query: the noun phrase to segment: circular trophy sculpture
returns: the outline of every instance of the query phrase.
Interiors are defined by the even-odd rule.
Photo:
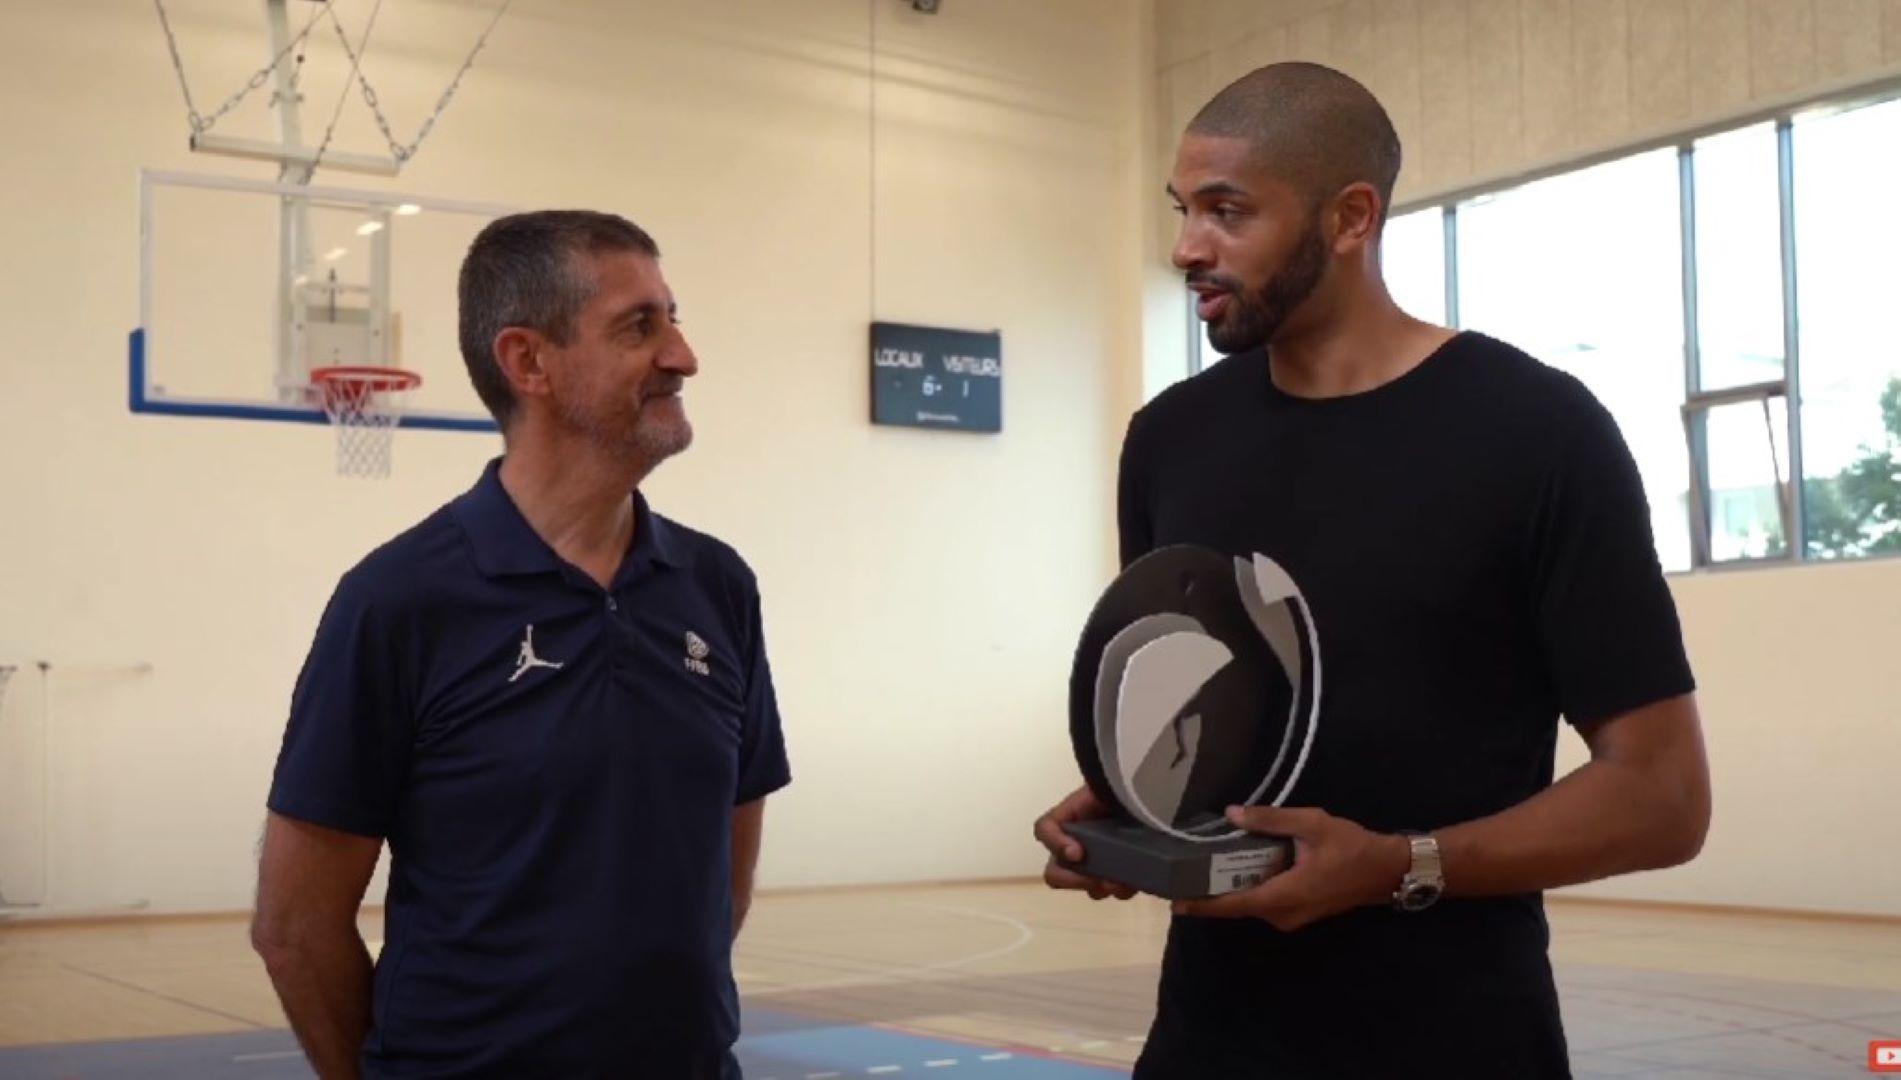
[[[1214,895],[1256,883],[1286,867],[1292,851],[1286,841],[1235,830],[1223,815],[1228,805],[1281,805],[1302,773],[1316,734],[1320,707],[1320,655],[1311,613],[1293,578],[1265,555],[1234,559],[1207,548],[1183,545],[1157,549],[1130,565],[1101,596],[1082,632],[1070,682],[1070,737],[1086,784],[1115,813],[1109,818],[1066,827],[1086,848],[1078,871],[1172,899]]]

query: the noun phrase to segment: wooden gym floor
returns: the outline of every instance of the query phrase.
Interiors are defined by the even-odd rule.
[[[858,1076],[1109,1077],[1126,1072],[1148,1023],[1167,915],[1160,901],[1097,904],[1025,882],[777,893],[760,896],[735,955],[748,1026],[739,1050],[750,1080],[812,1080]],[[1648,908],[1553,900],[1553,944],[1578,1077],[1752,1078],[1866,1076],[1870,1041],[1901,1038],[1901,924]],[[196,917],[56,925],[0,923],[0,1077],[208,1076],[252,1076],[306,1076],[260,966],[248,950],[242,917]],[[380,934],[380,915],[365,914],[366,938]]]

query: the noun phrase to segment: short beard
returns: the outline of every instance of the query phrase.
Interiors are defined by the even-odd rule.
[[[676,423],[669,419],[657,419],[646,416],[646,401],[631,415],[620,415],[577,401],[558,402],[558,410],[564,427],[579,435],[609,458],[636,464],[647,470],[688,448],[694,438],[691,424],[682,414]]]
[[[1224,317],[1207,325],[1208,341],[1223,355],[1232,355],[1264,347],[1277,335],[1294,310],[1314,292],[1325,272],[1327,251],[1322,234],[1320,215],[1316,211],[1304,228],[1289,258],[1255,296],[1249,296],[1238,290],[1231,293],[1229,308]]]

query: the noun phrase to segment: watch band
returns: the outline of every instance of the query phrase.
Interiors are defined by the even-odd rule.
[[[1437,902],[1444,893],[1442,854],[1437,839],[1429,834],[1406,833],[1409,846],[1410,867],[1392,897],[1394,907],[1402,911],[1413,912],[1421,911]]]

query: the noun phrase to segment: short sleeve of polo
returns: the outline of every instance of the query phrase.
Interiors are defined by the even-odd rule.
[[[749,645],[745,710],[738,765],[735,805],[753,802],[790,784],[789,763],[767,653],[760,600],[756,588],[749,591]]]
[[[290,713],[267,804],[275,813],[335,829],[378,838],[387,836],[410,754],[413,727],[406,689],[413,685],[401,659],[408,651],[400,648],[386,611],[380,609],[363,581],[354,574],[345,576],[327,606],[292,694]]]

